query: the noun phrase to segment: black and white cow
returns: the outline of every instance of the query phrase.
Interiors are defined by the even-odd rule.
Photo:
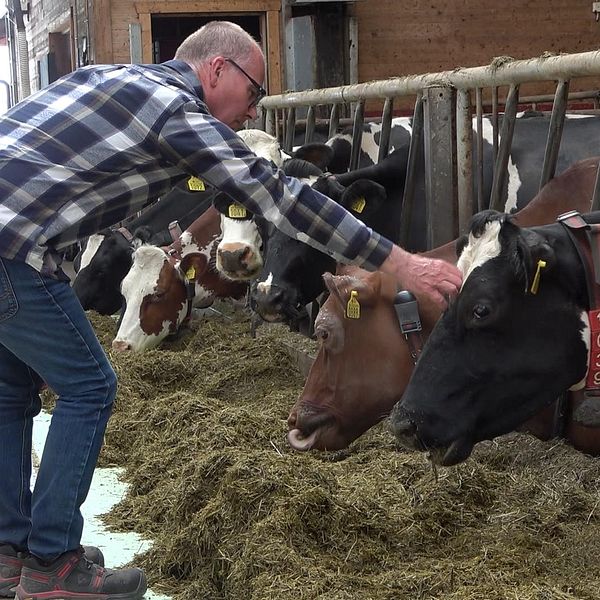
[[[308,245],[301,237],[294,239],[271,227],[267,231],[267,241],[264,253],[264,266],[259,276],[251,283],[251,308],[264,320],[271,322],[285,322],[295,328],[298,321],[306,316],[306,305],[316,300],[325,289],[322,277],[323,273],[335,271],[336,262],[331,256]],[[336,201],[358,218],[383,235],[390,236],[401,206],[396,203],[396,198],[387,196],[387,187],[362,174],[374,177],[377,171],[385,168],[385,161],[379,165],[354,171],[334,177],[326,176],[316,177],[322,173],[319,168],[310,164],[307,173],[300,173],[290,170],[290,164],[284,166],[288,174],[301,178],[313,175],[312,187]],[[391,162],[396,161],[398,154],[394,153],[388,157]]]
[[[458,264],[464,275],[464,283],[459,294],[435,326],[421,355],[402,399],[394,408],[391,417],[392,430],[401,442],[410,447],[430,451],[433,461],[443,465],[451,465],[466,460],[477,442],[512,431],[568,389],[581,388],[588,366],[589,334],[587,312],[589,305],[584,269],[567,229],[562,223],[526,228],[517,227],[506,214],[484,211],[474,217],[468,238],[464,241]],[[600,211],[583,216],[588,223],[600,223]]]

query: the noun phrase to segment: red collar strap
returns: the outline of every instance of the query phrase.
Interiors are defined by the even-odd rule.
[[[585,390],[600,390],[600,225],[587,223],[577,211],[571,211],[559,216],[557,221],[565,227],[577,251],[585,271],[586,280],[589,302],[589,308],[588,313],[590,332],[589,362]]]

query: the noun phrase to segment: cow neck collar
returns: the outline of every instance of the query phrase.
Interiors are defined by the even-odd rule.
[[[394,305],[400,329],[406,340],[414,364],[416,364],[423,348],[422,328],[417,301],[415,296],[410,292],[406,290],[399,290],[394,297]]]
[[[188,278],[187,274],[181,270],[180,265],[182,258],[181,250],[182,252],[181,244],[177,241],[170,245],[166,251],[169,261],[175,269],[179,271],[184,283],[186,291],[186,313],[181,324],[182,325],[190,321],[193,306],[193,302],[195,295],[195,288],[196,278]]]
[[[588,315],[590,335],[588,366],[585,387],[585,391],[591,391],[596,396],[600,395],[600,343],[600,225],[587,223],[577,211],[571,211],[559,216],[557,221],[564,226],[577,252],[584,269],[589,306]]]

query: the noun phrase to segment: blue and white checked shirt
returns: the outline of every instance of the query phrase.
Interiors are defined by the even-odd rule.
[[[263,215],[282,231],[334,256],[338,261],[378,268],[391,251],[391,242],[373,232],[336,203],[272,167],[266,160],[256,157],[230,128],[209,115],[197,77],[185,62],[171,61],[158,65],[111,65],[86,67],[73,72],[14,106],[0,120],[0,257],[24,261],[45,275],[62,277],[60,250],[81,238],[121,221],[170,190],[175,184],[193,174],[234,198],[253,212]]]

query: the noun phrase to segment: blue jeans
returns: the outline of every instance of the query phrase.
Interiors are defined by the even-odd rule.
[[[65,552],[79,547],[83,526],[80,508],[87,495],[116,392],[116,376],[76,296],[68,283],[43,277],[26,263],[0,259],[0,542],[8,542],[45,560],[51,560]],[[39,391],[43,381],[58,395],[33,492],[30,491],[33,417],[41,410]]]

